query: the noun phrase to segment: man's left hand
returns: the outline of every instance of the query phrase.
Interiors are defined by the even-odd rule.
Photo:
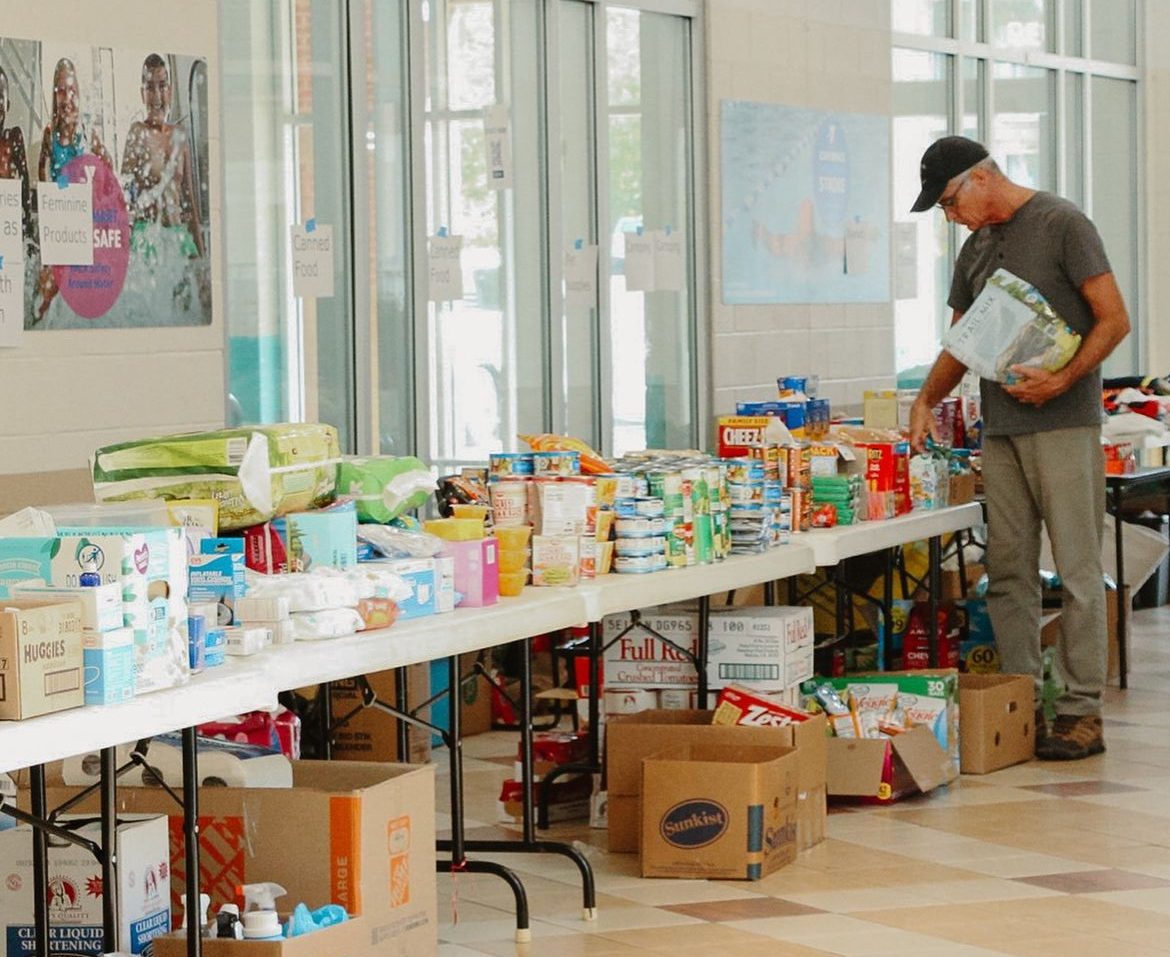
[[[1065,392],[1071,384],[1060,372],[1054,373],[1035,367],[1020,365],[1010,366],[1010,372],[1019,380],[1013,385],[1003,387],[1006,392],[1021,403],[1038,407]]]

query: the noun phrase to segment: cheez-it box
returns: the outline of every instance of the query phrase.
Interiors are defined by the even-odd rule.
[[[78,601],[44,601],[33,599],[8,599],[0,603],[0,719],[23,719],[84,705],[82,623],[82,607]]]

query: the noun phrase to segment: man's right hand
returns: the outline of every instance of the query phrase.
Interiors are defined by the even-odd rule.
[[[920,393],[911,406],[909,429],[911,447],[917,452],[924,452],[928,438],[938,439],[937,428],[932,408],[924,402]]]

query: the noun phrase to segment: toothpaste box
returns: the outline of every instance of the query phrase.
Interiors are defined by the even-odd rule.
[[[135,694],[135,647],[134,632],[132,628],[124,627],[104,632],[88,630],[82,632],[84,690],[84,701],[86,705],[106,705],[119,703],[132,699]]]

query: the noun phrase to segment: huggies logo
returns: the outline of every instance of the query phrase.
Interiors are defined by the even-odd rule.
[[[694,849],[706,846],[718,840],[728,830],[729,818],[726,808],[714,801],[703,799],[683,801],[673,806],[661,818],[659,828],[661,837],[670,845],[685,849]]]

